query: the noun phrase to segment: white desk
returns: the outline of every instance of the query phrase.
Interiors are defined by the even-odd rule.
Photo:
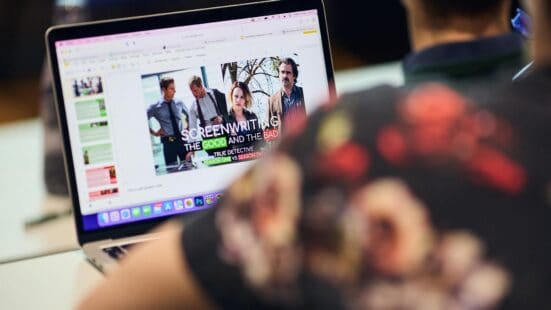
[[[78,301],[82,299],[103,277],[92,265],[86,262],[81,251],[73,251],[64,253],[0,265],[0,309],[74,309]]]
[[[400,62],[391,62],[393,63],[388,63],[349,70],[336,72],[335,77],[337,90],[338,94],[357,91],[382,84],[386,84],[394,86],[400,86],[404,84],[404,78],[402,72]]]
[[[102,278],[101,274],[85,261],[81,251],[74,251],[4,264],[1,262],[18,258],[73,249],[77,247],[72,217],[66,217],[30,230],[25,230],[23,226],[24,219],[48,210],[64,208],[69,201],[46,196],[42,175],[42,128],[39,120],[31,120],[0,127],[0,290],[0,309],[72,309],[77,301],[94,285]],[[383,83],[398,85],[404,83],[398,63],[393,63],[367,68],[336,73],[336,85],[339,93],[354,91]]]
[[[0,126],[0,246],[0,262],[43,254],[69,250],[78,248],[72,217],[67,216],[26,231],[23,224],[26,219],[48,211],[64,209],[69,207],[68,199],[47,196],[42,176],[43,166],[43,133],[40,120],[31,120],[7,125]]]

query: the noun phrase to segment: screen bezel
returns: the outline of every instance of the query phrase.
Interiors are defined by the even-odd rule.
[[[79,244],[106,239],[122,238],[145,233],[165,220],[175,218],[173,216],[141,221],[89,231],[84,230],[83,225],[73,161],[73,157],[62,89],[55,43],[59,41],[98,36],[182,26],[225,21],[237,19],[296,12],[315,9],[317,10],[327,75],[329,93],[334,94],[334,74],[330,49],[324,5],[322,0],[310,1],[278,0],[197,10],[118,19],[52,27],[48,29],[45,35],[49,62],[52,75],[57,114],[64,145],[63,149],[64,153],[66,174],[71,197]],[[176,216],[186,217],[203,212],[198,211]]]

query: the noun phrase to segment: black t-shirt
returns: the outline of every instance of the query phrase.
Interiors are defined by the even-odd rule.
[[[230,186],[219,205],[185,228],[182,241],[187,260],[198,282],[215,303],[226,308],[332,308],[474,309],[500,307],[511,309],[551,309],[551,243],[551,143],[551,70],[539,70],[521,82],[503,87],[472,89],[461,94],[441,84],[425,84],[409,90],[382,87],[343,96],[335,106],[324,106],[308,120],[308,125],[301,132],[289,132],[277,151],[261,160],[244,176]]]

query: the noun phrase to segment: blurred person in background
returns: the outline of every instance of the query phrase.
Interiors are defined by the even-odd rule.
[[[525,65],[523,43],[521,36],[515,33],[511,33],[510,20],[511,0],[402,0],[406,9],[410,35],[412,53],[405,58],[402,65],[406,84],[412,85],[432,80],[444,81],[467,88],[469,84],[486,83],[498,80],[509,80]]]
[[[176,307],[277,308],[458,309],[547,309],[551,307],[549,280],[551,276],[551,232],[548,223],[551,213],[551,146],[549,121],[551,114],[551,1],[531,0],[534,17],[534,49],[535,70],[526,78],[514,84],[473,86],[471,100],[444,84],[429,83],[406,89],[385,86],[343,96],[336,105],[328,104],[310,118],[307,125],[288,132],[277,151],[261,160],[247,173],[229,187],[219,204],[182,229],[178,223],[167,224],[167,238],[137,248],[81,305],[82,309],[172,308]]]

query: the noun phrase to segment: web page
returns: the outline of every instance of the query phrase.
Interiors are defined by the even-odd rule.
[[[89,229],[211,207],[221,197],[223,189],[250,166],[252,162],[275,145],[286,127],[317,108],[328,96],[329,91],[317,11],[306,11],[196,25],[55,42],[57,53],[81,210]],[[170,81],[175,93],[169,101],[161,81]],[[236,81],[245,84],[250,97],[245,90],[231,88]],[[192,93],[198,79],[202,85],[199,95]],[[280,62],[290,59],[295,65]],[[287,70],[286,77],[279,73]]]

